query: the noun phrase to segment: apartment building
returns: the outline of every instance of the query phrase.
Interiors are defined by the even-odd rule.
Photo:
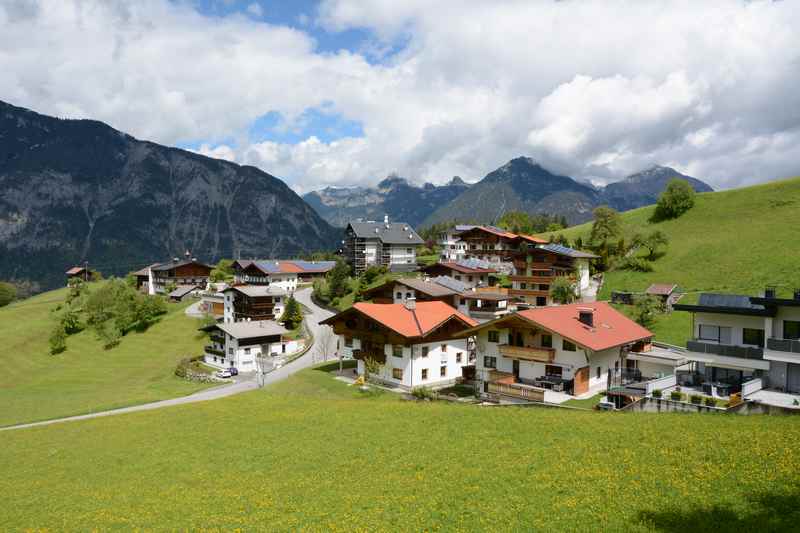
[[[402,222],[390,222],[387,215],[383,222],[365,221],[354,221],[349,223],[345,231],[345,236],[343,252],[346,259],[358,276],[371,266],[384,266],[392,272],[406,272],[415,270],[417,266],[416,251],[424,242],[412,227]]]

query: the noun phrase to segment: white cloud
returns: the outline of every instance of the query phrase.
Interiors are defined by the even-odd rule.
[[[248,4],[246,9],[248,13],[258,18],[262,17],[264,13],[261,5],[255,2]]]
[[[0,55],[0,98],[49,114],[98,118],[135,135],[164,143],[205,142],[197,151],[254,165],[285,179],[299,192],[323,185],[373,182],[393,171],[420,181],[443,181],[455,174],[475,180],[517,155],[530,155],[557,172],[603,181],[655,164],[669,164],[723,187],[800,174],[796,154],[800,146],[800,58],[794,30],[800,23],[800,9],[792,2],[718,0],[713,2],[612,0],[605,2],[455,1],[327,0],[322,3],[317,23],[331,30],[367,28],[374,36],[356,52],[321,53],[315,49],[314,24],[305,20],[304,31],[265,24],[241,13],[222,18],[201,17],[189,3],[146,0],[137,3],[89,1],[45,0],[0,5],[0,49],[14,52]],[[313,136],[292,145],[247,136],[251,122],[272,110],[281,113],[290,132],[305,111],[332,101],[329,111],[363,124],[364,137],[323,142]],[[385,58],[381,64],[371,64],[366,56]],[[397,54],[384,55],[403,43]]]

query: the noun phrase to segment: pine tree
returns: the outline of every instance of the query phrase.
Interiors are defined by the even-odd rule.
[[[293,330],[302,322],[303,318],[302,312],[298,303],[293,296],[289,296],[286,302],[282,316],[280,317],[280,321],[284,323],[284,326],[288,329]]]

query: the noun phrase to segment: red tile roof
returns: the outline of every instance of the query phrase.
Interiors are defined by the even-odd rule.
[[[617,311],[606,302],[592,302],[539,308],[522,311],[517,313],[522,317],[566,338],[575,343],[595,351],[599,351],[653,337],[653,333]],[[590,327],[580,322],[578,316],[580,309],[592,309],[594,314],[593,321],[594,326]]]
[[[452,318],[459,320],[464,323],[464,328],[478,326],[477,322],[463,314],[444,302],[438,301],[416,302],[416,309],[412,310],[407,309],[404,304],[377,304],[361,302],[354,304],[353,308],[405,337],[423,337],[437,328]]]
[[[523,234],[520,234],[516,236],[523,240],[536,244],[546,244],[549,242],[547,239],[543,239],[535,236]]]

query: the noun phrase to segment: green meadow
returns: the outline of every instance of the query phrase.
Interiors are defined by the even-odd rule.
[[[789,294],[793,288],[800,287],[800,177],[735,190],[698,194],[693,208],[678,219],[654,223],[649,222],[655,207],[650,206],[622,213],[624,239],[629,242],[636,233],[646,234],[656,230],[664,232],[670,240],[663,256],[653,262],[654,272],[611,271],[607,274],[599,298],[608,299],[612,290],[623,291],[643,291],[652,283],[676,283],[687,295],[688,302],[704,291],[757,295],[768,285],[775,285],[782,294]],[[683,344],[690,332],[689,313],[677,312],[661,317],[653,329],[658,339],[675,344]],[[591,227],[590,223],[559,231],[572,242],[578,237],[587,243]]]
[[[114,349],[104,350],[94,332],[85,330],[68,338],[66,351],[57,355],[49,355],[48,339],[54,323],[50,311],[65,300],[67,289],[59,289],[0,308],[0,359],[4,369],[0,377],[0,427],[10,425],[92,412],[186,395],[208,386],[188,382],[174,377],[173,370],[182,357],[201,353],[204,340],[197,332],[198,321],[183,314],[187,304],[168,304],[168,313],[143,333],[131,332]]]
[[[308,369],[273,387],[215,401],[30,429],[0,432],[0,489],[15,501],[0,508],[0,523],[8,530],[147,530],[400,531],[787,531],[800,523],[800,446],[800,425],[794,417],[665,414],[661,415],[604,413],[575,410],[510,407],[483,407],[436,402],[404,402],[395,393],[363,394],[319,369]]]

